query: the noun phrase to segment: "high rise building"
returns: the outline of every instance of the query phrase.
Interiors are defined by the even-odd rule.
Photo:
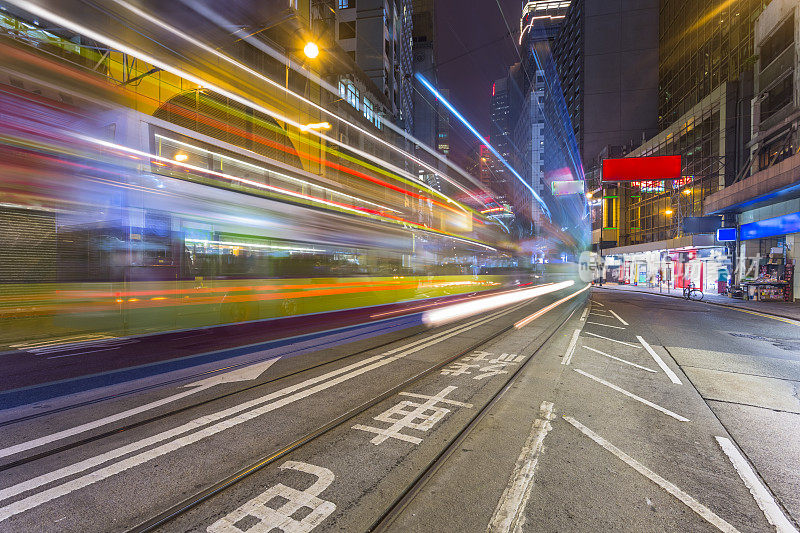
[[[413,71],[423,75],[434,84],[438,86],[436,66],[435,33],[435,13],[433,0],[413,0]],[[413,93],[414,125],[413,134],[419,140],[429,146],[436,147],[438,130],[437,111],[438,105],[435,97],[420,84],[418,80],[412,80],[417,89]]]
[[[510,161],[513,148],[511,135],[513,125],[511,111],[511,92],[512,88],[507,77],[495,80],[491,90],[490,107],[489,142],[506,161]],[[509,179],[513,179],[506,168],[502,165],[497,165],[490,177],[490,188],[498,194],[498,198],[507,203],[510,196],[510,183]]]
[[[413,131],[412,42],[412,4],[410,0],[339,0],[336,15],[336,38],[339,44],[351,57],[359,67],[383,93],[390,103],[392,119],[409,132]]]
[[[576,166],[590,167],[605,146],[638,143],[658,132],[658,44],[659,10],[657,0],[621,0],[614,2],[603,0],[573,0],[568,10],[552,46],[554,61],[561,89],[564,103],[554,102],[554,120],[564,121],[567,117],[573,134],[559,135],[565,145],[557,148],[569,153],[577,148]]]
[[[518,118],[512,137],[515,150],[514,163],[516,168],[526,181],[541,197],[546,199],[549,193],[545,177],[544,159],[545,117],[544,111],[545,95],[548,85],[545,79],[545,65],[552,62],[551,45],[570,5],[570,1],[560,0],[531,0],[523,8],[520,23],[520,33],[519,44],[522,61],[515,81],[520,88],[522,95]],[[531,202],[533,223],[536,224],[542,222],[543,212],[537,202]],[[517,196],[531,195],[523,187]]]
[[[710,94],[726,81],[734,81],[744,72],[752,69],[756,59],[754,54],[753,35],[754,22],[762,8],[765,0],[661,0],[658,32],[659,60],[659,125],[661,130],[671,124]]]

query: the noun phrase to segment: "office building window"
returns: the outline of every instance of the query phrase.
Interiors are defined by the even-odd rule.
[[[338,0],[338,5],[339,9],[346,9],[350,7],[350,0]]]
[[[355,21],[350,22],[339,22],[339,39],[350,39],[356,37],[356,32]]]

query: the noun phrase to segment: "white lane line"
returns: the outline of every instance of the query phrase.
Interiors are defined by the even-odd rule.
[[[642,337],[637,335],[637,338],[644,348],[648,351],[655,361],[670,379],[674,384],[682,385],[681,381],[678,377],[666,364],[662,359],[653,349]]]
[[[632,393],[601,378],[595,376],[579,369],[573,369],[578,373],[623,394],[679,421],[684,422],[689,422],[689,419],[686,418],[658,405]]]
[[[244,403],[195,419],[175,428],[126,445],[0,490],[0,500],[5,500],[69,476],[75,475],[121,457],[164,441],[168,442],[46,490],[36,493],[0,508],[0,522],[18,514],[122,472],[236,426],[395,361],[422,349],[519,309],[528,303],[521,303],[506,310],[451,328],[431,337],[410,343],[400,348],[405,350],[398,353],[398,348],[363,360]],[[389,357],[385,356],[391,353],[397,353]]]
[[[562,365],[569,365],[573,356],[581,329],[575,329],[569,345],[567,350],[561,362]]]
[[[613,310],[609,310],[609,312],[615,316],[624,326],[628,326],[629,324],[624,320],[614,311]]]
[[[597,301],[591,300],[592,305],[593,304],[600,305],[601,307],[605,307],[605,305]]]
[[[589,312],[589,306],[585,307],[582,314],[580,318],[581,321],[586,320],[587,316]]]
[[[0,450],[0,458],[9,456],[69,437],[77,435],[136,415],[198,393],[220,384],[247,381],[257,379],[271,366],[278,361],[279,357],[251,365],[225,373],[214,376],[183,386],[189,390],[133,408],[61,431],[14,445]]]
[[[583,348],[602,355],[615,360],[635,367],[652,373],[656,373],[656,370],[651,369],[637,364],[618,357],[601,351],[584,345]]]
[[[551,421],[555,418],[552,413],[553,407],[552,402],[543,401],[540,407],[539,416],[534,422],[516,463],[514,470],[501,498],[487,527],[487,533],[508,533],[522,531],[524,523],[524,513],[533,485],[534,475],[537,463],[543,449],[543,442],[547,434],[552,428]]]
[[[639,349],[641,348],[641,346],[611,338],[606,337],[593,333],[589,332],[585,332],[586,335],[588,335],[606,340],[607,340],[621,344],[631,347]]]
[[[738,533],[737,529],[691,496],[675,485],[657,474],[622,451],[618,448],[573,418],[565,415],[563,418],[575,428],[644,476],[675,497],[708,522],[724,533]]]
[[[775,527],[777,533],[798,533],[798,531],[785,515],[778,504],[759,478],[745,458],[736,447],[731,440],[725,437],[716,436],[715,438],[720,446],[731,462],[770,524]]]
[[[587,324],[590,324],[602,326],[615,329],[622,329],[622,330],[626,329],[625,327],[610,325],[591,321],[587,321]]]
[[[593,310],[590,314],[603,317],[613,318],[613,315],[606,313],[600,313]]]

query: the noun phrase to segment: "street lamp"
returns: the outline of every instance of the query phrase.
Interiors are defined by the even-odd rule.
[[[309,40],[305,45],[303,49],[305,55],[310,59],[316,58],[319,54],[319,48],[317,44]]]
[[[673,214],[673,210],[671,209],[666,209],[664,212],[664,214],[668,215],[672,215]]]
[[[305,125],[301,125],[299,129],[302,131],[308,131],[312,130],[325,131],[329,130],[333,127],[329,122],[325,122],[315,123],[310,123]]]

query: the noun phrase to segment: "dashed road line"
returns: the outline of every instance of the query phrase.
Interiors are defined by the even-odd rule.
[[[611,338],[606,337],[593,333],[589,332],[585,332],[585,334],[598,338],[614,342],[627,346],[639,349],[641,348],[641,346]]]
[[[602,326],[615,329],[626,329],[625,327],[610,325],[591,321],[587,321],[587,324],[590,324]]]
[[[666,364],[662,359],[653,349],[642,337],[637,335],[636,337],[644,348],[648,351],[655,361],[670,379],[674,384],[682,385],[681,381],[675,373]]]
[[[637,364],[607,353],[601,351],[584,345],[583,348],[615,360],[635,367],[652,373],[657,373],[657,371]]]
[[[698,515],[724,533],[738,533],[737,529],[677,486],[654,472],[628,455],[572,417],[564,415],[563,418],[575,428],[608,451],[667,492],[682,502]]]
[[[629,324],[623,319],[614,311],[613,310],[609,310],[609,312],[615,316],[624,326],[628,326]]]
[[[747,461],[729,438],[716,436],[716,440],[733,465],[738,474],[749,490],[756,502],[763,512],[769,523],[775,527],[777,533],[799,533],[785,515],[774,498],[763,484]]]
[[[534,423],[518,458],[512,475],[487,527],[487,533],[508,533],[522,531],[524,523],[524,512],[532,489],[536,466],[543,449],[543,442],[546,436],[552,428],[551,422],[554,418],[552,402],[543,401],[540,407],[539,416]]]
[[[569,365],[575,350],[578,338],[581,332],[581,329],[575,329],[569,345],[567,350],[561,362],[562,365]]]
[[[689,419],[682,416],[632,393],[614,384],[579,369],[573,369],[578,373],[608,387],[629,397],[677,420],[683,422],[689,422]]]

